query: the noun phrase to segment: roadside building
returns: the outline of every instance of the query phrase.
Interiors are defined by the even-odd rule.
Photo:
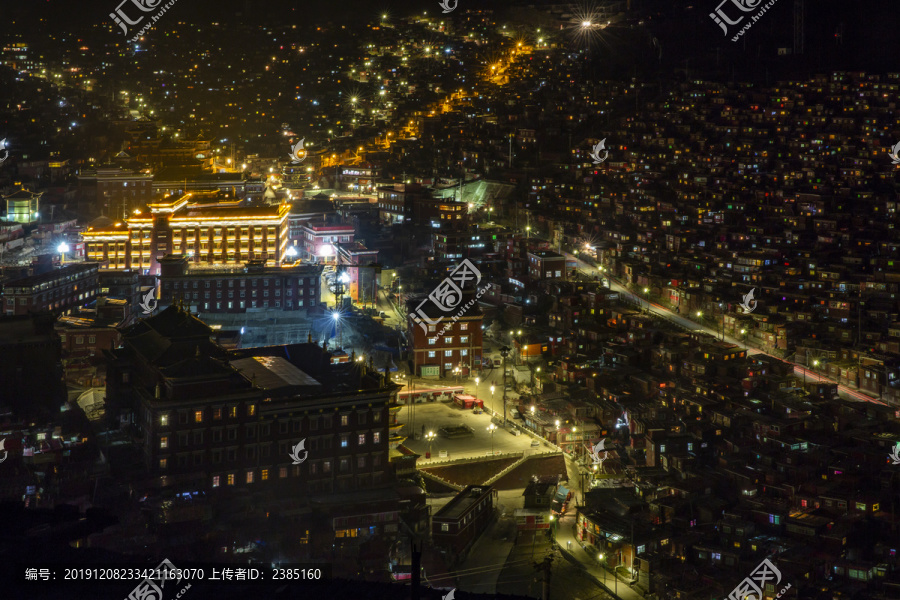
[[[419,306],[423,299],[415,298],[407,301],[407,337],[415,375],[423,377],[444,377],[460,366],[463,376],[482,365],[483,335],[482,327],[483,314],[476,300],[468,308],[464,308],[469,301],[474,299],[474,294],[463,295],[458,311],[465,311],[460,315],[456,312],[444,313],[429,300]],[[418,309],[424,310],[431,321],[442,319],[434,325],[427,324],[427,332],[412,318]]]
[[[468,486],[432,517],[432,538],[435,544],[447,557],[451,564],[461,562],[476,540],[487,527],[493,516],[497,493],[491,486]]]

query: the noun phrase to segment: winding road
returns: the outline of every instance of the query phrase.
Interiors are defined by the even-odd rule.
[[[681,316],[660,305],[639,297],[628,289],[607,273],[599,270],[571,253],[563,252],[567,259],[573,260],[577,263],[579,271],[590,277],[596,276],[609,279],[611,290],[632,296],[640,307],[647,310],[657,316],[668,320],[682,327],[692,330],[701,330],[720,339],[722,336],[721,332]],[[820,382],[837,383],[830,379],[814,372],[797,363],[767,353],[757,348],[748,345],[726,335],[724,341],[735,344],[746,349],[749,355],[761,354],[793,364],[795,376],[801,377],[806,376],[809,380]],[[886,406],[885,402],[842,384],[838,384],[839,395],[843,398],[849,400],[870,402]]]

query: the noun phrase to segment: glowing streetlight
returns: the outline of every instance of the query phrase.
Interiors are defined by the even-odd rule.
[[[487,428],[491,436],[491,448],[492,448],[491,452],[492,456],[494,454],[493,437],[494,432],[497,428],[495,424],[491,423]]]
[[[649,288],[645,288],[647,287],[643,288],[643,293],[646,294],[649,292]]]
[[[491,384],[490,388],[491,398],[491,409],[492,415],[495,414],[494,407],[493,399],[494,399],[495,386]]]
[[[296,247],[292,246],[286,250],[285,254],[290,257],[293,258],[297,256],[298,254]]]
[[[61,264],[64,264],[65,258],[65,253],[69,252],[70,248],[67,243],[63,242],[57,247],[57,251],[61,253]]]
[[[340,347],[343,348],[342,341],[342,332],[341,317],[339,312],[335,311],[332,314],[332,318],[337,326],[339,327],[339,339]]]
[[[698,317],[702,317],[702,311],[697,311],[696,316]]]
[[[425,436],[428,443],[428,449],[427,453],[426,458],[430,458],[431,454],[432,443],[435,437],[435,433],[433,431],[429,431]]]
[[[592,22],[590,21],[583,21],[580,25],[584,28],[588,28],[592,26]]]

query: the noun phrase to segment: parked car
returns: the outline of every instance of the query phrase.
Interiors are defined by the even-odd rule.
[[[495,358],[494,361],[494,366],[501,366],[502,363],[500,358]]]
[[[539,447],[540,445],[540,441],[536,439],[533,439],[531,443],[531,447]]]

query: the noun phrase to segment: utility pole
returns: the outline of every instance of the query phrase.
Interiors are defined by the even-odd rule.
[[[552,570],[552,563],[553,559],[552,555],[547,555],[542,563],[535,563],[534,567],[541,570],[542,576],[542,589],[541,600],[549,600],[550,596],[550,581]]]
[[[420,594],[421,551],[421,548],[412,537],[410,541],[411,547],[411,600],[419,600]]]

